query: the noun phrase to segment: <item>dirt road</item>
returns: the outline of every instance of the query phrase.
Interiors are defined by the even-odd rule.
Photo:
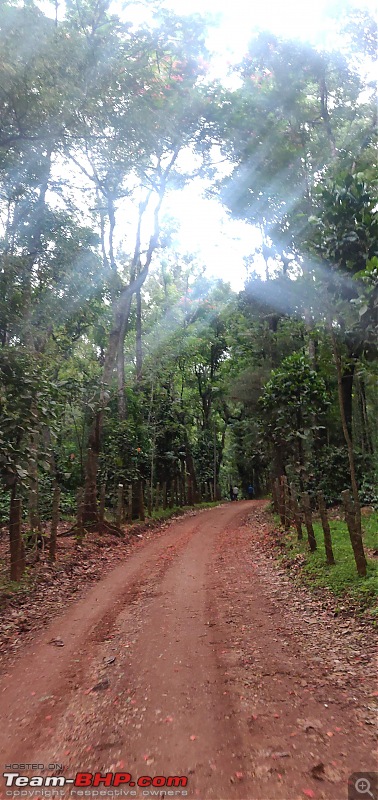
[[[336,800],[347,799],[347,780],[350,773],[374,769],[372,714],[374,682],[372,665],[364,659],[363,631],[350,620],[346,627],[318,602],[311,601],[304,590],[295,589],[264,551],[264,536],[270,524],[262,502],[256,501],[227,504],[174,522],[160,538],[153,539],[89,590],[87,595],[36,636],[0,681],[0,739],[1,765],[64,764],[63,774],[70,779],[77,772],[129,772],[132,777],[119,796],[213,798],[217,800],[295,800],[308,797]],[[187,788],[149,788],[133,786],[141,776],[187,776]],[[53,795],[29,786],[23,797],[114,796],[114,788],[82,795],[70,786]],[[22,775],[38,775],[39,769],[13,768]],[[3,786],[1,797],[10,797],[14,789]]]

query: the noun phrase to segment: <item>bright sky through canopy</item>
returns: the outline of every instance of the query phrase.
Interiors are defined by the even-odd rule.
[[[212,14],[218,19],[218,25],[210,31],[208,46],[212,54],[212,74],[217,77],[226,78],[229,64],[240,61],[255,30],[269,30],[282,38],[306,40],[321,48],[337,49],[337,33],[349,3],[345,0],[338,2],[334,0],[289,0],[284,3],[280,0],[249,3],[244,0],[202,0],[165,0],[164,5],[183,15],[191,13]],[[201,181],[197,180],[167,200],[166,211],[179,220],[180,229],[176,238],[181,248],[193,252],[198,252],[198,256],[207,266],[209,273],[230,282],[234,290],[242,288],[246,275],[243,257],[249,255],[258,244],[259,240],[256,230],[246,223],[232,221],[216,200],[201,198],[202,186]],[[353,7],[367,8],[374,15],[376,8],[375,0],[354,0]]]
[[[163,5],[182,15],[197,13],[213,15],[214,25],[210,30],[207,45],[211,54],[211,77],[226,81],[230,65],[240,62],[254,33],[258,30],[269,30],[279,37],[307,41],[322,49],[338,49],[338,33],[348,9],[352,7],[366,9],[375,17],[377,9],[376,0],[288,0],[269,0],[249,3],[244,0],[184,0],[163,0]],[[170,193],[164,205],[165,212],[178,220],[179,230],[174,238],[179,248],[197,254],[199,260],[206,264],[208,273],[229,282],[236,291],[242,288],[246,277],[246,271],[243,259],[251,254],[260,241],[257,230],[246,223],[232,220],[216,199],[203,198],[204,187],[200,180],[196,179],[180,191]],[[137,23],[146,18],[147,3],[135,5],[132,15]],[[119,13],[122,2],[114,0],[113,9]],[[130,5],[126,4],[126,14],[130,19]]]

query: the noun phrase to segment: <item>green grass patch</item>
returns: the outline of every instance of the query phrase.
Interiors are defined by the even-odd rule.
[[[345,522],[341,520],[330,520],[331,535],[334,555],[336,563],[333,567],[326,564],[323,529],[320,522],[314,521],[313,525],[318,549],[313,553],[309,553],[306,530],[303,525],[303,541],[298,542],[296,532],[290,531],[281,538],[284,546],[284,559],[294,559],[297,554],[303,554],[305,561],[301,564],[300,577],[309,587],[328,588],[336,596],[353,604],[359,612],[367,611],[378,619],[378,566],[376,558],[369,557],[369,550],[377,549],[378,513],[374,512],[368,517],[364,517],[362,522],[364,532],[363,539],[367,561],[367,578],[362,578],[358,576],[348,530]]]
[[[215,507],[224,501],[214,501],[212,502],[203,502],[195,505],[189,506],[173,506],[172,508],[160,509],[153,511],[151,517],[146,517],[146,520],[151,519],[158,521],[163,521],[172,517],[182,515],[189,511]]]

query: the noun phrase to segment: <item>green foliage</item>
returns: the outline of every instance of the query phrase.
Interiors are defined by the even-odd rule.
[[[371,470],[368,474],[363,476],[360,485],[360,489],[359,493],[360,501],[362,505],[368,505],[372,506],[376,509],[378,509],[378,486],[376,478],[376,471]]]
[[[334,159],[337,151],[340,159],[347,160],[353,158],[359,142],[366,132],[373,129],[374,103],[357,102],[363,88],[362,80],[345,57],[338,53],[320,52],[306,43],[281,40],[270,33],[260,33],[252,39],[249,50],[240,67],[241,87],[225,99],[224,125],[222,132],[225,143],[224,147],[236,165],[231,175],[224,180],[223,195],[225,201],[235,214],[262,226],[280,254],[286,249],[296,252],[301,247],[305,230],[304,216],[311,213],[313,187],[318,183],[320,175]]]
[[[357,342],[361,341],[364,354],[371,358],[376,355],[378,288],[377,278],[378,270],[378,220],[376,212],[377,202],[376,187],[368,184],[363,173],[342,173],[337,176],[337,180],[318,187],[317,214],[311,217],[315,230],[308,244],[329,264],[330,272],[327,281],[327,291],[331,293],[333,302],[343,300],[351,301],[357,310],[349,334]]]
[[[265,432],[277,445],[290,444],[309,438],[312,432],[319,430],[319,421],[330,401],[323,380],[312,368],[307,358],[302,353],[295,353],[282,361],[281,367],[273,371],[270,379],[264,386],[259,404],[263,412],[262,423]],[[312,422],[315,416],[318,423]]]
[[[84,484],[87,446],[96,420],[99,437],[99,480],[107,482],[108,499],[114,499],[117,483],[167,484],[171,502],[174,484],[189,472],[201,491],[220,477],[227,491],[229,480],[266,490],[271,473],[287,469],[323,489],[330,502],[345,488],[346,466],[329,343],[323,327],[330,311],[341,342],[343,370],[353,367],[362,378],[353,401],[355,447],[362,498],[372,497],[373,401],[378,256],[373,140],[374,112],[366,83],[347,57],[262,33],[255,36],[237,73],[236,89],[227,89],[208,81],[205,21],[196,15],[179,17],[165,9],[151,6],[151,19],[138,26],[127,21],[127,7],[119,17],[106,1],[82,0],[56,6],[57,20],[50,19],[32,0],[24,5],[1,0],[0,73],[0,469],[4,487],[0,502],[5,520],[9,488],[17,482],[24,501],[38,471],[41,516],[49,516],[53,482],[62,488],[62,510],[73,511],[76,490]],[[265,269],[265,279],[250,276],[238,299],[226,284],[207,279],[199,259],[171,247],[175,224],[168,218],[161,228],[160,206],[167,191],[183,186],[196,174],[206,177],[232,212],[257,226],[262,240],[245,264]],[[367,18],[353,14],[348,34],[356,58],[371,52],[373,26]],[[145,277],[136,304],[134,295],[129,313],[127,292],[137,275]],[[219,148],[229,163],[228,177],[215,181]],[[135,370],[136,335],[142,352],[142,368]],[[189,151],[196,152],[197,164],[185,168]],[[130,236],[131,220],[140,213],[140,223]]]
[[[54,428],[56,423],[56,387],[50,383],[46,375],[40,368],[36,359],[33,359],[24,348],[15,348],[0,349],[0,472],[4,485],[9,488],[17,482],[25,482],[27,475],[27,461],[32,455],[30,444],[30,436],[38,433],[41,424],[47,424]]]
[[[345,522],[341,520],[330,520],[332,543],[336,562],[335,566],[326,566],[323,532],[320,522],[314,522],[314,530],[318,546],[317,550],[310,554],[306,543],[298,542],[296,536],[293,531],[285,535],[282,540],[289,559],[295,558],[295,554],[301,553],[306,556],[300,576],[310,588],[327,588],[344,603],[351,603],[360,612],[374,612],[377,606],[378,576],[377,566],[373,558],[368,558],[368,567],[367,578],[360,578],[356,572],[354,558],[349,535]],[[364,541],[366,548],[376,548],[376,533],[378,521],[378,514],[374,513],[363,520],[364,536]]]
[[[310,460],[309,470],[312,476],[312,486],[322,491],[328,504],[340,503],[340,493],[351,485],[348,473],[348,455],[346,447],[325,446],[315,452]],[[373,482],[373,465],[371,455],[355,452],[355,463],[357,480],[360,487],[360,500],[363,505],[374,501]]]

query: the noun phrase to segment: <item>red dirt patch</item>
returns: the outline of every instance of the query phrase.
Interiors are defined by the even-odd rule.
[[[357,624],[351,623],[347,632],[319,602],[295,587],[263,550],[262,538],[269,521],[261,501],[231,503],[175,522],[160,535],[141,542],[141,546],[19,653],[18,661],[0,681],[0,746],[4,763],[64,763],[64,774],[71,778],[77,770],[96,771],[128,770],[135,779],[142,775],[188,775],[187,797],[221,800],[295,800],[308,796],[325,800],[345,800],[348,774],[374,768],[372,731],[373,677],[360,659],[365,655]]]

